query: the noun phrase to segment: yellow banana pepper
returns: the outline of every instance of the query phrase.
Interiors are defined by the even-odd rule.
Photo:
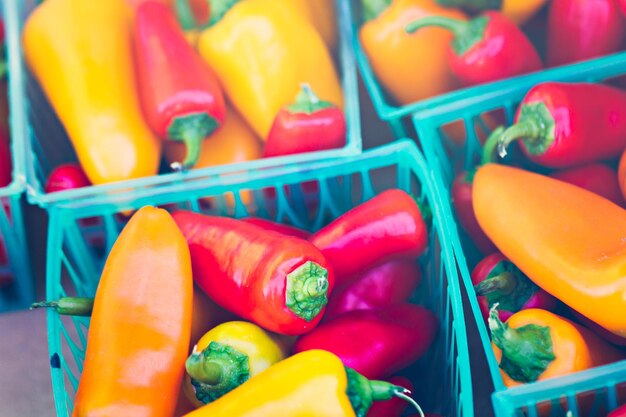
[[[322,100],[329,101],[343,108],[343,99],[339,78],[329,51],[316,29],[292,2],[269,0],[248,0],[242,1],[224,0],[230,6],[225,12],[212,8],[212,26],[202,32],[198,41],[198,50],[215,71],[230,101],[262,140],[266,139],[274,119],[280,109],[291,102],[303,83],[308,83]]]
[[[338,34],[337,27],[335,1],[333,0],[290,0],[300,7],[303,13],[313,24],[317,29],[329,49],[333,50],[336,46]]]
[[[24,53],[29,65],[66,129],[82,167],[93,184],[100,184],[157,174],[160,157],[160,142],[144,121],[137,93],[130,34],[130,8],[124,0],[45,0],[30,16],[25,25],[23,35]]]

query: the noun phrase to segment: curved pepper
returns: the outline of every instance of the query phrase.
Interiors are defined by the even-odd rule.
[[[419,207],[412,197],[400,189],[394,189],[385,191],[347,212],[315,233],[309,240],[314,245],[321,250],[333,267],[338,283],[365,271],[379,263],[396,258],[416,258],[422,254],[426,248],[428,237],[427,227]]]
[[[47,0],[36,8],[26,21],[23,32],[24,54],[30,67],[64,126],[82,166],[93,185],[142,177],[156,174],[159,166],[161,145],[144,120],[138,98],[127,5],[121,0],[94,1],[72,0]]]
[[[522,310],[532,308],[540,308],[550,311],[554,310],[557,304],[557,300],[537,286],[522,273],[516,266],[500,253],[494,253],[481,260],[472,271],[471,278],[477,296],[480,309],[486,322],[489,316],[489,311],[497,302],[498,306],[498,313],[500,320],[505,321],[515,313]]]
[[[626,265],[626,210],[595,194],[575,186],[538,174],[496,164],[488,164],[478,169],[474,182],[474,207],[479,224],[504,255],[541,288],[591,320],[617,335],[626,337],[626,315],[611,312],[626,311],[626,282],[623,278]]]
[[[216,14],[214,7],[211,19],[213,25],[201,33],[198,43],[199,52],[215,71],[230,101],[262,140],[266,139],[274,119],[281,108],[291,102],[299,90],[301,83],[308,83],[321,99],[344,107],[340,83],[330,54],[317,30],[291,2],[268,0],[254,0],[238,1],[220,1],[221,9]]]
[[[274,231],[282,234],[299,238],[303,239],[307,239],[312,235],[307,231],[291,226],[271,221],[266,219],[254,217],[248,217],[240,219],[241,221],[258,226],[266,230]]]
[[[405,105],[453,90],[457,86],[447,62],[447,48],[452,38],[452,34],[440,28],[429,28],[414,34],[408,34],[404,29],[406,25],[415,20],[429,16],[440,16],[458,19],[465,19],[464,14],[460,11],[439,6],[432,0],[362,0],[365,22],[359,30],[359,36],[362,46],[377,79],[382,86],[398,103]]]
[[[344,366],[339,358],[331,353],[320,350],[313,350],[294,355],[274,365],[221,398],[196,410],[184,417],[228,417],[250,415],[260,416],[319,417],[365,417],[373,402],[399,397],[408,401],[421,412],[418,405],[409,397],[410,392],[403,388],[384,381],[370,381],[353,370]]]
[[[414,260],[397,259],[376,266],[357,277],[334,289],[324,314],[324,320],[331,320],[339,315],[349,311],[364,309],[370,310],[404,303],[411,297],[421,280],[421,270],[418,263]]]
[[[468,21],[436,16],[425,17],[409,24],[406,28],[407,32],[412,33],[423,28],[435,26],[450,30],[455,35],[448,49],[448,61],[453,74],[466,86],[490,82],[539,70],[543,67],[539,54],[523,32],[516,25],[501,13],[494,11],[488,11]]]
[[[605,198],[623,207],[626,206],[624,199],[621,192],[616,171],[603,163],[592,163],[590,164],[559,171],[551,172],[550,177],[572,184],[585,189]]]
[[[83,371],[79,383],[72,416],[111,415],[135,415],[139,408],[143,415],[160,416],[173,415],[183,374],[190,334],[193,285],[191,263],[187,243],[167,211],[146,206],[135,213],[122,231],[109,254],[97,288],[89,330]]]
[[[174,219],[185,236],[189,245],[196,283],[218,304],[241,317],[252,321],[268,330],[287,335],[297,335],[312,330],[320,320],[329,295],[334,285],[334,276],[330,265],[319,250],[305,240],[275,233],[268,233],[260,227],[230,218],[209,216],[183,211],[173,213]]]
[[[186,363],[187,377],[184,383],[192,385],[190,389],[185,391],[194,394],[188,399],[198,407],[213,401],[231,391],[285,357],[280,346],[269,334],[259,327],[251,323],[240,321],[231,321],[217,326],[206,333],[198,342]]]
[[[137,8],[133,28],[134,50],[142,108],[147,121],[152,129],[162,138],[183,142],[186,147],[186,157],[178,166],[183,169],[192,168],[199,158],[203,140],[222,125],[226,116],[226,111],[223,94],[219,82],[211,69],[188,43],[171,10],[165,5],[156,1],[147,1]]]
[[[430,347],[438,331],[438,319],[433,313],[417,305],[403,304],[375,310],[358,310],[347,312],[328,322],[323,323],[312,331],[299,337],[294,346],[294,352],[301,352],[314,349],[322,349],[333,353],[339,357],[345,365],[370,378],[384,378],[406,367],[421,357]]]
[[[619,156],[626,147],[626,91],[599,84],[546,82],[536,86],[527,93],[518,109],[514,124],[500,136],[499,151],[501,156],[506,155],[506,147],[515,140],[519,140],[522,151],[535,163],[552,168],[562,168]]]
[[[510,387],[560,376],[621,360],[625,354],[613,346],[607,344],[587,329],[557,315],[541,309],[530,309],[521,311],[510,317],[506,324],[501,322],[493,308],[489,317],[489,325],[493,342],[492,345],[496,359],[500,365],[500,370],[505,386]]]
[[[547,65],[552,66],[558,66],[613,53],[619,51],[623,43],[623,39],[626,33],[626,20],[620,11],[615,0],[551,0],[548,17],[547,56]]]

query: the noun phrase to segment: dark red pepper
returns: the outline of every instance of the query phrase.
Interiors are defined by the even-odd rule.
[[[241,221],[258,226],[264,229],[274,231],[286,235],[296,237],[303,239],[307,239],[312,235],[307,231],[291,226],[271,221],[266,219],[255,217],[248,217],[240,219]]]
[[[346,143],[346,124],[343,112],[333,103],[319,100],[308,84],[304,84],[294,103],[280,110],[276,116],[265,143],[264,152],[264,157],[286,155],[344,147]]]
[[[626,417],[626,405],[624,405],[612,411],[607,417]]]
[[[439,16],[427,16],[409,24],[406,28],[407,32],[412,33],[424,27],[436,26],[445,28],[453,32],[454,38],[448,50],[448,60],[452,73],[466,86],[490,82],[539,70],[543,67],[539,54],[530,41],[517,25],[502,14],[496,11],[487,11],[469,21],[465,21]]]
[[[49,193],[91,186],[91,184],[84,171],[79,164],[73,163],[69,163],[57,167],[49,175],[45,185],[45,192]]]
[[[428,239],[428,230],[419,206],[410,195],[399,189],[385,191],[347,212],[314,234],[309,240],[322,251],[333,267],[338,284],[380,263],[396,258],[414,259],[424,252]]]
[[[12,180],[12,166],[11,149],[10,138],[9,133],[0,128],[0,187],[4,187],[9,185]]]
[[[569,309],[579,322],[580,322],[586,327],[607,341],[615,345],[619,346],[626,347],[626,338],[621,337],[590,320],[581,314],[572,309]]]
[[[619,156],[626,147],[626,91],[599,84],[546,82],[533,87],[525,96],[516,114],[515,124],[508,128],[497,140],[500,156],[506,156],[506,146],[518,139],[523,152],[535,163],[552,168],[565,168]]]
[[[185,142],[188,154],[182,164],[174,165],[175,168],[189,168],[195,164],[200,154],[202,141],[222,124],[226,116],[226,112],[223,94],[218,80],[211,69],[187,41],[172,11],[164,4],[154,1],[147,1],[139,6],[136,12],[133,37],[135,48],[135,62],[137,69],[139,90],[143,112],[149,125],[160,137]]]
[[[324,321],[331,320],[343,313],[354,310],[363,309],[376,309],[406,302],[411,296],[421,281],[421,270],[416,260],[402,259],[397,259],[378,265],[367,271],[360,276],[334,288],[324,315]]]
[[[394,396],[392,399],[384,401],[375,401],[367,412],[366,417],[401,417],[408,404],[405,400]],[[394,376],[386,380],[390,383],[396,386],[400,386],[413,393],[414,387],[410,380],[401,376]]]
[[[172,215],[189,244],[195,283],[220,306],[273,332],[289,335],[298,335],[313,329],[321,319],[328,297],[334,285],[334,276],[331,266],[318,249],[305,240],[276,233],[269,233],[261,227],[234,219],[223,217],[208,216],[186,211],[177,211]]]
[[[615,0],[552,0],[549,7],[548,22],[547,57],[547,65],[554,66],[568,64],[617,52],[621,48],[626,32],[626,20],[620,11]]]
[[[594,163],[586,165],[554,172],[550,174],[551,177],[580,187],[597,194],[621,206],[626,204],[619,185],[617,172],[605,164],[601,163]]]
[[[617,3],[623,15],[626,17],[626,0],[617,0]]]
[[[322,349],[336,354],[344,364],[369,378],[379,379],[387,377],[404,368],[418,359],[428,350],[434,339],[438,329],[438,320],[434,314],[420,306],[409,304],[403,304],[376,310],[357,310],[345,313],[333,320],[320,325],[312,331],[298,338],[294,347],[295,353],[313,349]]]
[[[478,303],[486,323],[489,316],[489,310],[495,303],[499,303],[498,312],[501,321],[505,321],[516,312],[526,309],[537,308],[552,311],[556,308],[557,302],[555,298],[538,287],[509,260],[500,253],[495,253],[488,256],[478,263],[472,272],[471,279],[478,297]]]

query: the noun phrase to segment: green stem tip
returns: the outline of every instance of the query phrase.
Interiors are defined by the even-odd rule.
[[[219,123],[216,119],[205,112],[200,113],[193,113],[185,116],[181,116],[173,118],[167,131],[167,135],[171,140],[183,142],[186,147],[186,157],[182,163],[174,163],[170,166],[175,170],[185,170],[193,167],[196,163],[200,156],[203,140],[210,135],[219,127]]]
[[[494,161],[494,156],[496,156],[496,150],[498,147],[500,142],[500,138],[505,130],[505,126],[498,126],[489,136],[486,141],[483,147],[482,159],[481,160],[481,165],[484,165]]]
[[[522,105],[517,123],[511,126],[501,134],[498,144],[498,153],[502,159],[507,155],[507,147],[516,140],[522,139],[529,153],[533,155],[539,155],[545,153],[555,140],[555,128],[556,124],[553,117],[545,104],[541,102],[536,102]]]
[[[320,100],[318,96],[314,92],[308,83],[303,83],[294,103],[288,106],[287,109],[290,113],[304,113],[308,115],[312,114],[323,109],[335,107],[332,102]]]
[[[58,300],[52,301],[44,301],[32,303],[29,309],[31,310],[41,308],[50,308],[55,310],[58,314],[74,316],[84,316],[86,317],[91,316],[93,308],[94,300],[93,298],[81,297],[63,297]]]
[[[514,273],[506,271],[494,276],[490,277],[475,285],[474,288],[477,295],[482,296],[498,291],[503,294],[509,294],[514,291],[517,285],[517,279]]]
[[[328,278],[328,271],[317,263],[308,261],[287,275],[286,280],[285,304],[295,315],[307,321],[311,321],[318,315],[328,302],[327,294],[329,285]]]
[[[375,19],[391,5],[392,0],[362,0],[363,20],[367,21]]]
[[[427,16],[410,23],[404,27],[407,33],[413,33],[422,28],[434,26],[442,28],[450,31],[455,35],[451,45],[454,51],[459,57],[484,40],[486,27],[489,21],[489,17],[481,16],[467,21],[441,16]]]
[[[210,17],[209,26],[212,26],[216,24],[221,21],[228,11],[236,4],[241,0],[208,0],[210,5]]]

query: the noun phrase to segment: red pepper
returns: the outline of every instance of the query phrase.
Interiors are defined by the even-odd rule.
[[[507,129],[500,137],[498,146],[501,157],[506,155],[506,147],[512,142],[519,139],[522,150],[533,162],[550,168],[564,168],[619,156],[626,146],[626,91],[599,84],[546,82],[536,86],[527,93],[517,111],[515,124]]]
[[[615,345],[619,346],[626,347],[626,338],[621,337],[590,320],[581,314],[574,310],[570,308],[570,310],[579,322],[605,340]]]
[[[346,313],[329,322],[323,323],[312,331],[300,337],[296,342],[294,348],[295,353],[313,349],[322,349],[333,353],[341,359],[345,366],[349,367],[369,378],[379,379],[389,376],[411,364],[422,356],[432,344],[438,329],[438,318],[431,312],[417,305],[403,304],[376,310],[357,310]]]
[[[624,405],[612,411],[607,417],[626,417],[626,405]]]
[[[400,417],[408,405],[405,400],[394,396],[392,399],[384,401],[375,401],[370,408],[365,417]],[[394,376],[386,380],[390,383],[396,386],[400,386],[411,392],[414,390],[413,384],[406,378],[399,376]]]
[[[220,306],[273,332],[289,335],[298,335],[309,331],[316,326],[321,319],[327,299],[334,285],[334,277],[331,266],[319,250],[305,240],[276,233],[269,233],[260,227],[230,218],[210,216],[179,210],[172,215],[189,244],[195,283]]]
[[[211,15],[211,4],[210,0],[174,0],[173,7],[177,18],[183,30],[188,31],[206,27],[209,23]]]
[[[468,21],[437,16],[431,16],[419,19],[406,27],[407,32],[412,33],[421,28],[435,26],[444,28],[453,32],[454,37],[448,50],[448,60],[452,73],[466,86],[490,82],[542,69],[543,65],[536,49],[517,25],[501,13],[494,11],[487,11]]]
[[[282,234],[299,238],[303,239],[307,239],[312,235],[309,232],[292,226],[286,225],[261,218],[253,217],[248,217],[240,219],[241,221],[258,226],[266,230],[274,231]]]
[[[406,302],[411,296],[421,281],[421,271],[416,261],[405,259],[397,259],[378,265],[367,271],[360,276],[347,282],[340,286],[335,287],[331,296],[324,315],[324,320],[331,320],[341,314],[358,309],[376,309]]]
[[[0,128],[0,187],[4,187],[9,185],[12,180],[12,162],[11,153],[10,138],[8,133]]]
[[[617,3],[623,15],[626,17],[626,0],[617,0]]]
[[[267,138],[264,150],[264,157],[286,155],[345,147],[346,141],[346,124],[343,112],[333,103],[319,100],[308,84],[304,84],[294,103],[280,110],[276,116]]]
[[[551,0],[548,17],[547,62],[549,66],[563,65],[617,52],[621,48],[626,30],[626,21],[621,13],[615,0]]]
[[[165,5],[155,1],[147,1],[139,6],[136,13],[134,28],[135,57],[142,108],[148,124],[160,137],[185,142],[187,149],[187,154],[181,168],[191,168],[196,162],[200,154],[202,141],[221,125],[225,119],[226,111],[223,94],[218,80],[211,69],[186,40],[172,11]]]
[[[554,172],[550,174],[551,177],[580,187],[595,193],[621,206],[626,204],[622,195],[618,180],[617,172],[605,164],[601,163],[593,163],[587,165]]]
[[[45,192],[49,193],[91,186],[91,184],[85,173],[79,164],[74,163],[70,163],[59,166],[52,171],[48,177],[45,187]]]
[[[499,303],[498,312],[501,321],[505,321],[516,312],[526,309],[539,308],[550,311],[555,311],[557,300],[537,286],[510,261],[500,253],[495,253],[488,256],[478,263],[472,272],[471,279],[478,297],[478,301],[483,317],[487,323],[490,309],[494,304]]]
[[[406,258],[413,259],[421,255],[426,248],[428,237],[427,227],[418,205],[410,195],[399,189],[387,190],[344,214],[317,232],[310,238],[310,242],[321,250],[333,267],[338,284],[378,264],[396,258]]]

